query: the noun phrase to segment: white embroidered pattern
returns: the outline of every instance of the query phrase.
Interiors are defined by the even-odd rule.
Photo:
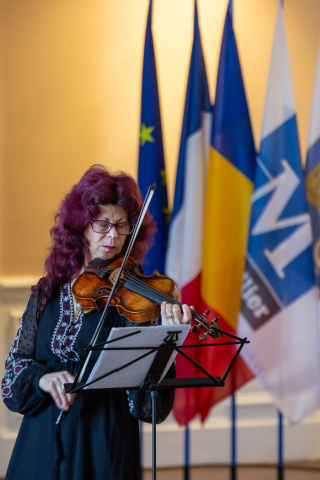
[[[31,359],[19,358],[15,358],[14,355],[18,350],[19,342],[21,335],[22,331],[23,321],[26,310],[23,313],[20,323],[11,348],[6,360],[6,368],[4,377],[2,379],[1,385],[3,398],[11,398],[13,395],[11,388],[17,378],[25,368],[36,362]]]
[[[73,303],[70,282],[61,287],[60,294],[60,316],[52,338],[51,345],[52,351],[63,361],[71,360],[74,361],[79,361],[80,359],[79,355],[73,348],[74,343],[82,325],[82,320],[83,314],[80,312],[73,323]]]

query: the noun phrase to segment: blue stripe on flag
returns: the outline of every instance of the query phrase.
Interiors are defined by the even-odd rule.
[[[228,9],[224,28],[218,72],[215,107],[215,117],[214,126],[212,130],[212,146],[222,155],[253,182],[255,164],[247,159],[255,158],[254,144],[252,138],[252,133],[241,70],[233,28],[231,11]]]
[[[180,209],[183,201],[184,177],[186,149],[186,142],[187,138],[201,128],[202,112],[211,112],[212,108],[210,104],[210,98],[208,85],[205,65],[202,48],[198,19],[197,3],[195,0],[194,21],[194,35],[187,89],[183,122],[179,155],[176,180],[174,203],[172,215],[172,221]]]

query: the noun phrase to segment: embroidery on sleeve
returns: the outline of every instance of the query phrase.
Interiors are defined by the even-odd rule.
[[[16,358],[14,355],[18,350],[20,338],[21,336],[23,323],[26,310],[23,313],[18,329],[11,348],[6,360],[6,367],[5,374],[3,378],[1,383],[2,393],[3,398],[11,398],[13,394],[11,388],[17,378],[24,369],[35,362],[33,359],[20,358]]]
[[[60,316],[52,338],[51,347],[53,352],[63,361],[71,360],[74,361],[79,361],[80,359],[79,355],[73,348],[74,343],[82,325],[82,319],[83,315],[81,311],[73,323],[73,303],[70,283],[63,285],[60,291]]]

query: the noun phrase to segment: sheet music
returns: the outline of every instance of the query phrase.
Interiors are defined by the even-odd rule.
[[[169,332],[176,331],[182,331],[179,334],[179,340],[176,342],[177,346],[181,346],[190,330],[190,325],[176,325],[172,326],[135,327],[119,328],[112,328],[107,341],[113,340],[137,331],[142,332],[135,335],[105,345],[106,350],[102,351],[89,377],[88,383],[104,374],[122,366],[152,350],[109,350],[110,348],[129,347],[158,347],[163,343]],[[108,376],[85,388],[89,389],[102,388],[110,388],[139,387],[144,380],[149,370],[157,352],[154,352],[125,368]],[[174,351],[171,356],[160,380],[164,377],[178,353]]]

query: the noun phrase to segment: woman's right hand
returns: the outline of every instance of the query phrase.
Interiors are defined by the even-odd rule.
[[[41,377],[39,381],[39,385],[40,389],[46,392],[50,393],[57,407],[66,411],[69,409],[73,402],[76,395],[76,393],[72,394],[67,394],[64,389],[63,386],[64,383],[73,383],[75,377],[67,371],[63,371],[61,372],[55,372],[46,374]]]

